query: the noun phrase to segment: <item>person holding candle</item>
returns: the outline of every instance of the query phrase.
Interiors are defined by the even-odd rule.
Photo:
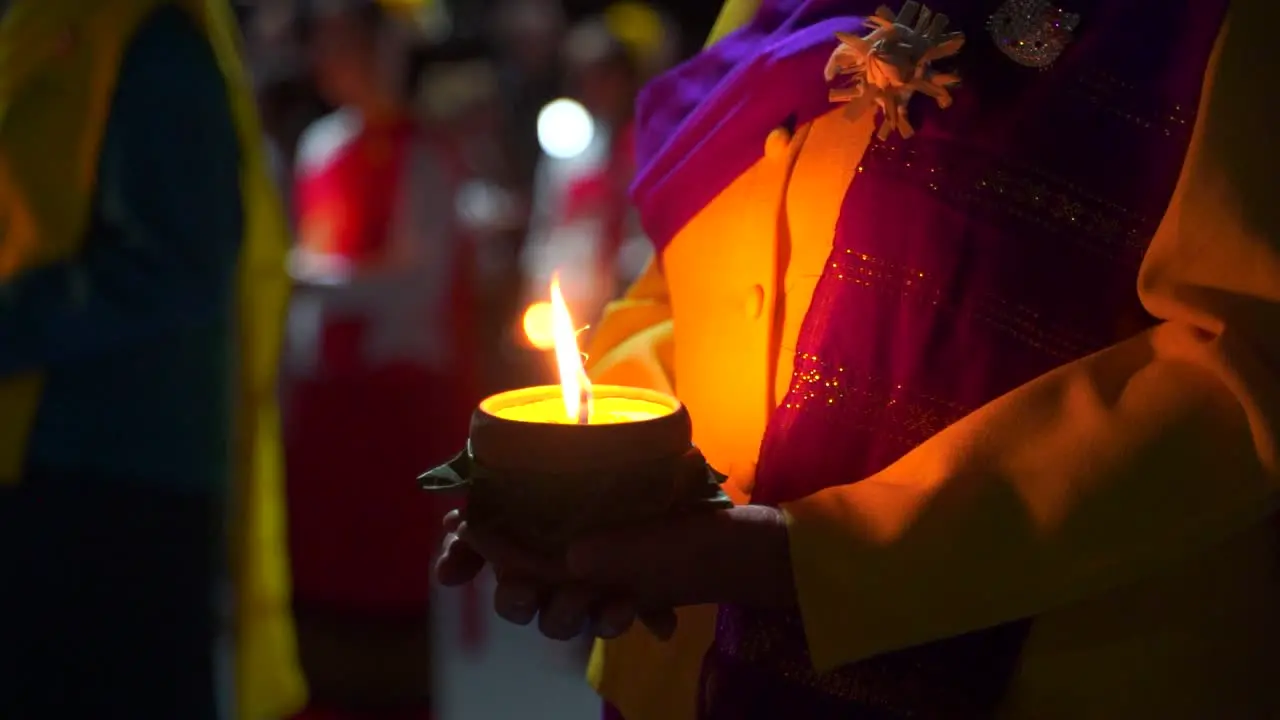
[[[1280,717],[1274,653],[1280,638],[1280,522],[1280,218],[1273,199],[1280,154],[1267,97],[1250,80],[1280,66],[1270,30],[1280,18],[1273,4],[1252,0],[1169,4],[947,0],[889,8],[852,0],[729,2],[723,22],[742,26],[647,88],[638,105],[640,172],[632,192],[660,259],[606,315],[589,347],[595,379],[675,390],[694,417],[695,439],[743,506],[583,540],[563,558],[532,557],[451,517],[440,580],[456,584],[488,560],[502,573],[495,601],[504,616],[565,638],[590,625],[601,636],[590,675],[616,719]]]
[[[227,0],[18,0],[0,3],[0,434],[0,718],[123,718],[134,720],[260,719],[285,716],[304,703],[305,689],[297,667],[289,605],[275,383],[288,283],[283,267],[288,234],[280,199],[270,175],[249,78],[241,63],[236,20]],[[226,570],[234,572],[234,693],[218,676],[217,648],[228,631],[218,599]]]

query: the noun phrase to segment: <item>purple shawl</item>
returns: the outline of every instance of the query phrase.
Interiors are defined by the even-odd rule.
[[[964,79],[947,111],[918,96],[910,106],[916,137],[872,143],[845,197],[830,257],[801,330],[791,389],[766,429],[753,500],[772,505],[874,474],[966,413],[1049,370],[1126,338],[1153,323],[1136,299],[1136,270],[1171,196],[1187,149],[1207,60],[1227,9],[1227,0],[1172,5],[1161,0],[1063,0],[1066,9],[1083,15],[1076,39],[1050,68],[1040,71],[1019,66],[1000,52],[984,28],[998,1],[939,0],[928,5],[969,38],[953,66]],[[830,110],[822,71],[838,30],[862,32],[861,19],[879,4],[870,0],[767,0],[751,24],[652,84],[639,100],[639,175],[632,190],[646,227],[660,250],[703,206],[759,158],[768,132],[788,120],[803,123]],[[1008,686],[1030,618],[874,658],[820,676],[812,670],[797,614],[723,608],[716,641],[705,665],[703,710],[707,718],[968,718],[988,716]]]

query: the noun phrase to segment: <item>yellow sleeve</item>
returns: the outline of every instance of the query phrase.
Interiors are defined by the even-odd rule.
[[[1271,3],[1237,1],[1209,64],[1199,118],[1179,184],[1139,274],[1138,293],[1160,324],[1135,338],[1058,369],[1000,398],[936,436],[884,471],[862,482],[830,489],[787,505],[795,580],[812,657],[820,670],[1045,611],[1134,578],[1145,569],[1171,562],[1235,534],[1276,510],[1280,475],[1280,205],[1274,198],[1280,154],[1269,97],[1249,80],[1280,68],[1280,51],[1268,35],[1279,15]]]
[[[726,0],[717,19],[707,39],[706,45],[710,46],[728,34],[747,24],[752,18],[759,7],[761,0]]]
[[[673,322],[666,283],[658,262],[654,260],[621,298],[608,304],[586,347],[587,369],[593,382],[643,387],[673,394]]]

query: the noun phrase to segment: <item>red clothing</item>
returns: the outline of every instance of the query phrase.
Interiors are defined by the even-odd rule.
[[[382,315],[397,301],[354,311],[324,312],[311,371],[292,377],[286,403],[286,441],[290,535],[296,600],[341,610],[396,613],[417,608],[425,612],[430,589],[430,561],[441,540],[441,518],[450,506],[416,487],[415,476],[464,448],[469,417],[478,399],[473,367],[470,261],[466,240],[453,232],[439,234],[452,244],[451,301],[431,307],[420,323],[448,327],[434,341],[449,344],[452,358],[445,367],[409,356],[375,357],[369,351],[372,335],[387,332]],[[318,161],[304,162],[297,179],[296,198],[302,248],[342,258],[356,270],[378,263],[387,255],[411,168],[425,146],[450,172],[459,167],[446,143],[432,140],[410,120],[380,126],[355,128],[332,139]],[[303,296],[318,294],[323,308],[327,292],[339,297],[345,290],[302,289]],[[449,187],[424,188],[428,192],[452,194],[458,178],[450,177]],[[432,221],[452,224],[452,203],[441,204],[451,212]]]
[[[631,207],[628,190],[635,170],[634,123],[628,123],[610,139],[608,154],[599,166],[569,181],[557,223],[567,225],[585,217],[598,217],[601,222],[601,260],[605,271],[611,270],[625,236],[627,215]]]
[[[351,138],[331,140],[344,146],[326,154],[324,161],[304,167],[294,187],[301,247],[317,252],[333,254],[358,263],[377,259],[386,248],[399,188],[404,177],[411,143],[421,134],[416,124],[406,119],[375,126],[364,126]]]

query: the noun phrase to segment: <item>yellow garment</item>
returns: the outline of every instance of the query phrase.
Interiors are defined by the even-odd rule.
[[[1010,719],[1280,717],[1280,690],[1274,683],[1280,628],[1277,523],[1280,404],[1280,214],[1272,198],[1280,155],[1266,96],[1250,86],[1248,78],[1280,66],[1279,50],[1265,35],[1278,18],[1273,4],[1236,0],[1205,78],[1203,101],[1183,175],[1137,280],[1141,299],[1163,324],[1125,343],[1060,368],[973,413],[873,478],[834,488],[786,505],[798,593],[814,662],[823,669],[1030,614],[1038,615],[1001,715]],[[789,381],[790,351],[831,238],[841,199],[874,126],[869,121],[852,127],[835,112],[798,131],[788,153],[762,158],[685,227],[631,295],[613,306],[599,327],[594,368],[624,383],[633,371],[665,369],[695,420],[695,438],[714,463],[733,469],[740,496],[750,490],[749,468],[763,429],[760,406],[774,404]],[[590,679],[631,720],[680,720],[694,715],[694,671],[711,636],[705,627],[685,629],[677,658],[641,630],[596,647]]]
[[[726,0],[708,37],[707,46],[713,44],[735,30],[747,24],[752,18],[760,5],[761,0]]]
[[[181,2],[204,26],[226,80],[241,141],[245,229],[240,261],[238,330],[239,336],[236,484],[238,546],[234,549],[237,586],[237,716],[243,720],[267,720],[287,715],[303,705],[305,690],[297,664],[291,620],[285,539],[282,470],[274,384],[288,290],[283,264],[288,238],[283,210],[269,174],[251,88],[239,57],[238,30],[227,0],[188,0]],[[0,273],[11,274],[27,268],[76,256],[88,230],[98,154],[123,53],[137,26],[166,0],[19,0],[9,9],[0,28],[0,176],[8,223],[0,250]],[[0,380],[0,478],[17,479],[28,434],[40,397],[40,376],[28,375]],[[25,92],[55,76],[60,88],[82,88],[83,92]]]

